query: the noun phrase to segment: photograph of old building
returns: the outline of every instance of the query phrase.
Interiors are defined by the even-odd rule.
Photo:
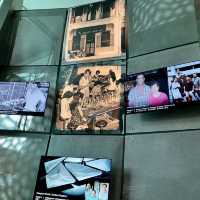
[[[57,129],[62,130],[119,130],[120,126],[120,102],[122,93],[121,70],[121,66],[109,66],[77,67],[66,66],[61,68],[60,76],[59,91],[59,95],[57,103],[57,116],[56,125]]]
[[[66,26],[66,32],[64,54],[64,58],[65,62],[82,61],[96,60],[106,58],[114,58],[124,56],[125,54],[125,0],[107,0],[105,1],[96,3],[70,9]]]

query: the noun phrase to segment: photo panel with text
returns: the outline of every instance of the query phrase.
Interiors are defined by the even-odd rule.
[[[125,89],[126,113],[129,114],[133,113],[142,112],[152,111],[165,109],[182,107],[188,105],[199,103],[200,99],[200,61],[196,61],[183,64],[175,65],[167,67],[144,72],[135,74],[128,75],[126,78]]]
[[[126,110],[127,114],[141,112],[152,111],[160,109],[164,109],[168,108],[169,104],[170,104],[168,86],[168,78],[167,71],[166,67],[161,69],[153,70],[136,74],[128,75],[126,81],[125,88]]]
[[[68,157],[42,156],[41,159],[38,174],[33,200],[45,200],[49,199],[60,200],[109,200],[111,179],[112,163],[111,159],[97,158],[80,158]]]

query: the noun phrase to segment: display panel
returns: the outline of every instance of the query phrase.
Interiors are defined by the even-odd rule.
[[[161,109],[167,108],[169,104],[168,80],[167,74],[167,70],[165,67],[164,69],[160,69],[142,73],[130,75],[127,77],[125,91],[126,104],[127,108],[127,113],[145,112],[146,111]]]
[[[43,115],[45,111],[47,98],[50,85],[49,82],[0,82],[0,114],[10,114],[33,115]]]
[[[125,87],[126,109],[127,114],[141,112],[151,111],[163,109],[168,109],[172,107],[176,107],[181,106],[188,104],[192,104],[200,101],[200,62],[199,61],[178,65],[172,66],[155,70],[145,72],[136,74],[128,75],[126,81]]]
[[[108,159],[80,158],[68,157],[44,157],[44,155],[41,159],[38,175],[35,191],[34,195],[33,200],[47,199],[62,200],[60,199],[71,200],[108,200],[111,180],[111,168],[112,162]]]
[[[64,62],[90,61],[94,61],[100,60],[106,58],[114,58],[124,56],[126,52],[125,41],[125,0],[107,0],[105,1],[91,4],[69,9],[68,19],[66,24],[66,28],[64,54]]]
[[[196,61],[198,62],[195,62],[179,65],[168,67],[168,82],[169,86],[170,102],[172,104],[180,105],[181,104],[189,104],[193,103],[198,102],[200,101],[200,61]]]
[[[65,66],[67,67],[62,67],[60,72],[59,95],[57,103],[57,113],[56,128],[59,130],[120,130],[120,103],[122,90],[121,75],[121,66],[93,66],[73,67]]]

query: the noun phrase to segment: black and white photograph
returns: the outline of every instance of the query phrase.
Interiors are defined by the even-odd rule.
[[[121,78],[121,66],[105,66],[75,67],[71,67],[67,66],[61,68],[60,75],[59,92],[57,102],[57,113],[56,128],[59,130],[119,130],[120,126],[120,107],[121,95],[123,94]]]
[[[126,52],[125,37],[125,0],[108,0],[104,1],[86,5],[77,7],[69,9],[68,15],[68,19],[66,25],[65,43],[64,54],[64,58],[65,62],[81,61],[85,61],[96,60],[107,58],[114,58],[118,57],[125,56]]]
[[[63,199],[68,200],[109,200],[109,195],[111,179],[111,173],[112,161],[108,159],[81,158],[67,157],[50,157],[42,156],[41,158],[38,175],[34,196],[33,200],[46,200],[48,199],[59,200]]]
[[[48,93],[50,85],[49,82],[0,82],[0,114],[10,114],[39,115],[43,115],[45,111],[47,98],[48,98]]]
[[[196,102],[200,101],[200,61],[195,61],[197,62],[194,62],[168,67],[168,76],[170,100],[171,103],[178,104],[189,104],[193,102]]]

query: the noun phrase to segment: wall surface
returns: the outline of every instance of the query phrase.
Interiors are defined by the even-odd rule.
[[[129,46],[128,50],[129,54],[128,63],[128,74],[146,71],[171,65],[184,63],[200,59],[199,37],[198,30],[198,25],[196,17],[196,12],[197,8],[195,6],[194,0],[173,1],[159,0],[155,2],[149,1],[128,0],[128,10],[129,18],[128,31]],[[158,132],[191,129],[199,129],[200,127],[199,121],[200,117],[199,109],[189,109],[178,110],[170,113],[166,111],[166,112],[145,113],[127,116],[127,132],[131,133]]]
[[[15,16],[11,32],[12,38],[7,46],[10,57],[10,64],[16,67],[10,67],[1,74],[0,80],[16,80],[15,74],[23,74],[25,80],[33,74],[36,80],[46,80],[51,79],[51,93],[48,103],[47,115],[42,120],[38,117],[25,119],[18,116],[0,116],[0,125],[1,132],[0,141],[0,199],[7,200],[29,200],[32,196],[39,164],[40,155],[59,156],[67,155],[72,156],[104,157],[113,159],[113,183],[111,200],[121,200],[121,191],[123,191],[123,200],[200,200],[200,180],[200,149],[199,145],[200,135],[200,106],[193,106],[177,110],[173,112],[165,111],[128,115],[124,121],[124,135],[94,135],[85,133],[89,135],[54,134],[51,120],[54,116],[54,110],[56,83],[56,77],[59,70],[60,57],[62,53],[62,40],[67,10],[54,8],[66,8],[99,1],[91,0],[14,0],[13,5],[14,10],[25,10]],[[165,66],[200,60],[200,47],[199,43],[200,25],[200,0],[127,0],[128,34],[128,41],[127,74],[135,73],[158,68]],[[8,24],[3,34],[7,33]],[[17,131],[24,131],[21,136]],[[6,129],[12,133],[2,132]],[[38,10],[39,9],[56,9],[54,10]],[[3,53],[5,48],[0,48]],[[51,131],[52,135],[47,135]],[[33,67],[29,65],[38,65]]]
[[[11,9],[11,7],[13,0],[1,0],[0,3],[0,31],[6,18],[8,14]]]
[[[153,200],[157,199],[162,200],[188,200],[186,199],[198,200],[200,196],[200,191],[199,187],[200,181],[200,175],[199,170],[200,160],[199,156],[200,154],[199,141],[200,137],[199,132],[183,132],[160,134],[162,133],[154,134],[130,136],[126,137],[125,169],[124,200]]]
[[[200,155],[198,142],[200,125],[200,113],[199,106],[178,109],[173,112],[165,111],[135,114],[136,115],[128,115],[126,119],[126,132],[133,135],[126,136],[125,148],[124,191],[124,200],[151,200],[158,199],[163,200],[167,199],[176,200],[199,199],[200,193],[198,188],[200,176],[197,169],[199,168],[200,164],[198,157]],[[147,71],[149,70],[192,61],[200,60],[199,33],[199,1],[190,0],[176,1],[163,0],[153,1],[145,0],[141,1],[137,0],[128,0],[128,20],[129,18],[128,30],[129,46],[128,50],[129,54],[128,63],[128,74]]]

